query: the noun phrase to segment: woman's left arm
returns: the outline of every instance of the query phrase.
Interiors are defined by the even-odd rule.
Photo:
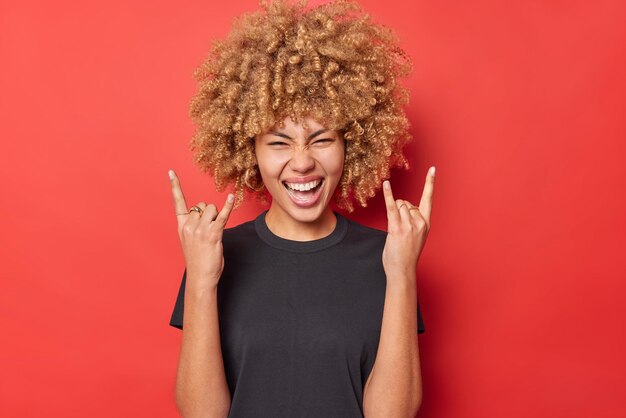
[[[419,207],[413,206],[410,202],[400,199],[394,200],[389,181],[382,183],[388,219],[388,232],[382,257],[387,283],[379,345],[375,362],[364,388],[363,407],[365,418],[413,418],[421,406],[422,398],[422,387],[417,330],[417,302],[416,265],[425,243],[430,227],[430,218],[434,185],[434,166],[428,173]]]

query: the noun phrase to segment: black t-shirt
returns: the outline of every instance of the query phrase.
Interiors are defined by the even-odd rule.
[[[284,239],[272,233],[265,223],[266,210],[254,219],[223,231],[224,269],[218,285],[218,310],[222,351],[227,381],[231,395],[230,418],[284,417],[339,418],[363,418],[362,403],[363,389],[374,363],[379,342],[386,289],[386,278],[382,263],[382,254],[387,232],[365,226],[334,212],[337,218],[336,227],[329,236],[310,241],[296,241]],[[186,268],[169,324],[182,330],[186,273]],[[426,332],[418,301],[418,333]]]

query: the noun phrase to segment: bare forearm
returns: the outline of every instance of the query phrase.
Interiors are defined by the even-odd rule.
[[[392,418],[396,417],[413,418],[421,405],[422,387],[417,332],[417,301],[416,286],[414,278],[400,280],[388,281],[386,292],[380,338],[376,359],[364,390],[363,406],[365,418],[374,418],[381,417]]]
[[[176,381],[176,403],[181,414],[185,418],[205,417],[210,418],[222,418],[227,416],[230,408],[230,394],[226,379],[221,348],[217,303],[217,287],[206,290],[198,290],[188,287],[185,291],[185,310],[183,320],[183,331],[181,349]]]

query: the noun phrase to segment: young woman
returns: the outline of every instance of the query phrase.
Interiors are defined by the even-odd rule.
[[[430,168],[419,206],[393,196],[389,181],[384,181],[394,164],[409,168],[401,149],[410,138],[403,108],[407,93],[395,80],[411,68],[389,30],[372,23],[354,2],[336,2],[311,8],[277,1],[240,18],[227,39],[216,44],[206,62],[195,72],[201,86],[191,105],[191,114],[199,127],[190,145],[201,168],[213,174],[219,192],[232,183],[236,192],[229,195],[222,209],[202,201],[188,209],[177,175],[169,171],[186,267],[169,325],[184,329],[176,383],[176,402],[182,416],[241,417],[364,417],[414,416],[420,406],[422,392],[417,333],[425,332],[417,297],[415,268],[429,232],[435,169]],[[330,207],[330,203],[351,212],[353,199],[364,207],[382,183],[388,221],[387,232],[355,223]],[[269,204],[269,208],[250,221],[225,229],[231,211],[244,200],[244,191]]]

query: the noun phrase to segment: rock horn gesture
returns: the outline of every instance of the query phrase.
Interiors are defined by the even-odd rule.
[[[417,262],[425,244],[430,227],[430,219],[434,186],[435,166],[429,169],[420,203],[418,207],[405,200],[400,199],[394,200],[389,180],[383,181],[383,192],[387,211],[388,225],[388,232],[382,256],[383,266],[388,280],[414,280]]]
[[[212,289],[217,286],[223,270],[224,264],[222,240],[223,232],[234,204],[233,194],[229,194],[225,204],[219,213],[215,204],[208,204],[200,202],[188,209],[178,178],[172,169],[169,174],[178,226],[178,233],[182,247],[186,264],[187,278],[187,287],[192,287],[199,290]]]

